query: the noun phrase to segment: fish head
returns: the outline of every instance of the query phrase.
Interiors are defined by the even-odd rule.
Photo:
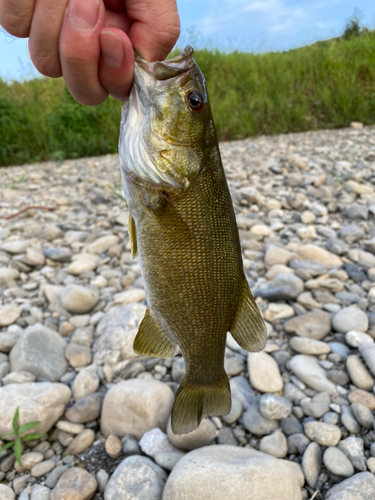
[[[209,125],[213,120],[208,100],[205,80],[193,56],[193,49],[189,46],[178,56],[162,62],[150,63],[136,55],[135,59],[134,82],[128,101],[123,106],[119,149],[122,172],[130,171],[145,181],[164,188],[186,188],[202,168],[205,147]]]

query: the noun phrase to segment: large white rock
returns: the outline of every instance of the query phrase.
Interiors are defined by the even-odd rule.
[[[101,430],[104,435],[108,435],[113,434],[119,436],[123,436],[128,433],[132,434],[139,440],[145,432],[157,427],[161,429],[165,432],[167,423],[172,407],[174,400],[174,395],[169,386],[159,381],[152,379],[131,379],[119,383],[113,386],[107,393],[104,399],[101,416]]]
[[[116,307],[112,308],[103,316],[96,329],[96,337],[98,337],[93,347],[94,359],[94,364],[107,364],[114,365],[120,361],[137,357],[133,350],[133,342],[138,330],[139,325],[143,318],[146,310],[145,306],[141,304],[128,304],[122,307]]]
[[[252,449],[226,445],[214,445],[195,450],[182,457],[171,473],[164,488],[163,500],[193,500],[209,498],[213,500],[226,500],[230,499],[241,500],[301,500],[301,473],[290,462],[278,459]]]
[[[248,353],[248,366],[250,382],[252,387],[262,392],[276,392],[282,390],[283,386],[283,382],[279,370],[277,363],[272,356],[264,352],[257,353]]]
[[[337,393],[335,385],[327,378],[325,370],[319,365],[317,358],[306,355],[295,355],[289,362],[290,369],[307,385],[311,388],[320,391],[328,392],[330,394],[335,394]]]
[[[32,433],[47,433],[63,413],[71,395],[71,391],[65,384],[45,382],[46,383],[36,383],[10,384],[0,388],[0,434],[1,436],[8,432],[12,431],[12,421],[17,407],[19,407],[20,416],[19,421],[20,425],[34,421],[40,421],[39,425],[32,429]]]

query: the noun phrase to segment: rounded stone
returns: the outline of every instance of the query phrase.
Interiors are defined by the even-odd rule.
[[[86,313],[90,311],[98,304],[99,298],[97,294],[93,290],[77,285],[68,285],[63,291],[61,297],[62,302],[64,306],[69,312],[77,314],[82,314]]]
[[[373,427],[374,419],[371,411],[364,405],[360,403],[352,403],[350,407],[353,414],[356,419],[360,424],[363,427],[367,429],[372,429]]]
[[[81,453],[92,445],[95,439],[95,432],[91,429],[85,429],[77,435],[71,442],[64,452],[64,456],[71,455],[76,455]]]
[[[97,372],[97,368],[94,364],[84,368],[79,372],[74,381],[72,387],[72,392],[75,402],[85,398],[91,394],[95,393],[98,388],[100,384],[100,380]]]
[[[374,343],[374,339],[369,335],[360,331],[351,330],[346,333],[345,336],[346,343],[350,346],[354,348],[358,347],[360,344],[365,343]]]
[[[292,403],[287,399],[283,397],[272,394],[263,394],[260,399],[259,404],[260,413],[261,413],[263,417],[272,420],[279,420],[283,418],[287,417],[291,414],[292,408]]]
[[[104,500],[126,500],[130,499],[145,500],[161,500],[165,483],[167,476],[164,470],[147,457],[135,455],[124,459],[116,469],[110,478],[105,489],[104,496]]]
[[[37,478],[41,477],[45,475],[51,471],[56,467],[56,462],[52,460],[46,460],[34,465],[31,469],[31,474],[32,476]]]
[[[51,500],[90,500],[94,495],[97,489],[97,481],[91,474],[82,468],[72,467],[64,472],[58,481],[55,487],[51,493]]]
[[[109,435],[106,440],[105,443],[105,450],[108,455],[112,458],[116,458],[120,455],[122,450],[122,446],[123,446],[121,441],[118,437],[113,435]]]
[[[72,406],[67,409],[65,415],[68,420],[75,423],[84,423],[89,422],[95,420],[99,417],[101,410],[104,397],[104,393],[94,393],[84,398],[79,400]]]
[[[330,352],[330,348],[328,344],[324,342],[310,338],[304,337],[292,337],[290,340],[290,345],[293,350],[301,354],[314,355],[328,354]]]
[[[0,327],[6,327],[16,322],[20,316],[22,312],[22,308],[14,306],[3,306],[1,307],[0,308]]]
[[[334,316],[332,320],[332,325],[334,330],[338,332],[346,333],[351,330],[362,332],[366,332],[368,328],[368,318],[365,312],[355,307],[347,307],[338,311]]]
[[[369,500],[375,498],[375,476],[369,472],[361,472],[363,473],[358,473],[334,486],[326,492],[325,500]]]
[[[171,420],[169,419],[167,427],[167,434],[170,441],[175,447],[182,450],[189,451],[205,446],[211,443],[216,436],[216,428],[210,419],[203,419],[200,423],[198,428],[188,433],[178,435],[173,433],[171,426]]]
[[[0,498],[3,500],[15,500],[15,494],[13,490],[8,486],[3,484],[0,484]]]
[[[311,422],[307,422],[304,427],[304,431],[306,435],[310,440],[314,441],[319,444],[325,446],[335,446],[339,441],[341,437],[341,433],[340,428],[335,425],[322,422],[317,422],[313,421]]]
[[[165,431],[174,400],[174,395],[169,386],[159,381],[152,379],[131,379],[119,383],[110,388],[104,399],[101,417],[101,430],[104,435],[114,434],[118,436],[123,436],[128,433],[132,434],[139,440],[145,432],[154,428],[158,427]]]
[[[168,478],[163,495],[163,500],[194,500],[207,497],[209,491],[209,497],[218,500],[227,500],[231,498],[238,500],[247,500],[251,498],[258,500],[268,500],[272,499],[285,500],[301,500],[300,485],[302,480],[300,470],[296,469],[295,465],[254,450],[228,445],[216,445],[202,448],[192,451],[179,460]]]
[[[360,389],[367,391],[371,391],[375,381],[372,375],[367,369],[363,363],[358,355],[349,355],[346,361],[346,366],[350,377],[354,385]]]
[[[323,460],[324,464],[329,471],[333,474],[338,476],[347,478],[352,476],[354,473],[354,469],[352,464],[349,460],[341,450],[335,447],[328,447],[325,451],[323,455]]]
[[[248,366],[250,383],[252,387],[262,392],[269,393],[281,391],[283,387],[283,381],[281,377],[277,363],[270,355],[264,352],[257,353],[248,353]]]
[[[259,451],[263,452],[269,455],[271,455],[277,458],[283,458],[287,455],[288,449],[287,440],[285,436],[279,428],[271,434],[262,438],[260,442]]]
[[[319,444],[315,442],[311,442],[307,447],[304,452],[302,460],[302,467],[306,480],[307,484],[312,488],[314,488],[319,476],[322,463],[322,453]]]
[[[335,394],[337,393],[335,385],[327,378],[326,371],[320,366],[318,361],[315,357],[306,355],[295,355],[289,362],[289,366],[293,373],[308,386],[314,390],[326,392],[329,394]]]
[[[20,460],[22,465],[20,465],[17,460],[14,465],[15,468],[18,473],[21,473],[27,470],[31,470],[36,464],[38,464],[43,461],[44,457],[42,453],[34,452],[28,452],[30,453],[25,453],[22,455]]]
[[[73,257],[73,262],[67,267],[66,271],[70,274],[74,275],[78,275],[81,273],[94,270],[96,269],[99,263],[99,258],[97,255],[89,254],[79,254]]]
[[[78,344],[74,342],[70,342],[70,344],[66,347],[65,356],[71,366],[75,368],[80,367],[86,366],[90,364],[92,360],[92,356],[90,347],[83,345]]]

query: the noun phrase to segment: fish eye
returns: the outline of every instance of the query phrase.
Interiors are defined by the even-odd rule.
[[[188,94],[187,98],[188,104],[191,110],[195,112],[199,112],[203,110],[205,105],[205,101],[204,97],[200,92],[196,91],[193,91]]]

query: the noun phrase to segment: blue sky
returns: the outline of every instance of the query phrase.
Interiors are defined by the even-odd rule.
[[[182,24],[182,35],[178,45],[182,46],[189,43],[199,46],[217,47],[224,50],[239,49],[257,52],[273,50],[286,50],[336,36],[342,34],[346,23],[356,10],[360,13],[361,23],[375,30],[375,0],[177,0]],[[29,59],[27,49],[27,40],[13,39],[0,28],[0,77],[8,80],[29,78],[37,74]]]

